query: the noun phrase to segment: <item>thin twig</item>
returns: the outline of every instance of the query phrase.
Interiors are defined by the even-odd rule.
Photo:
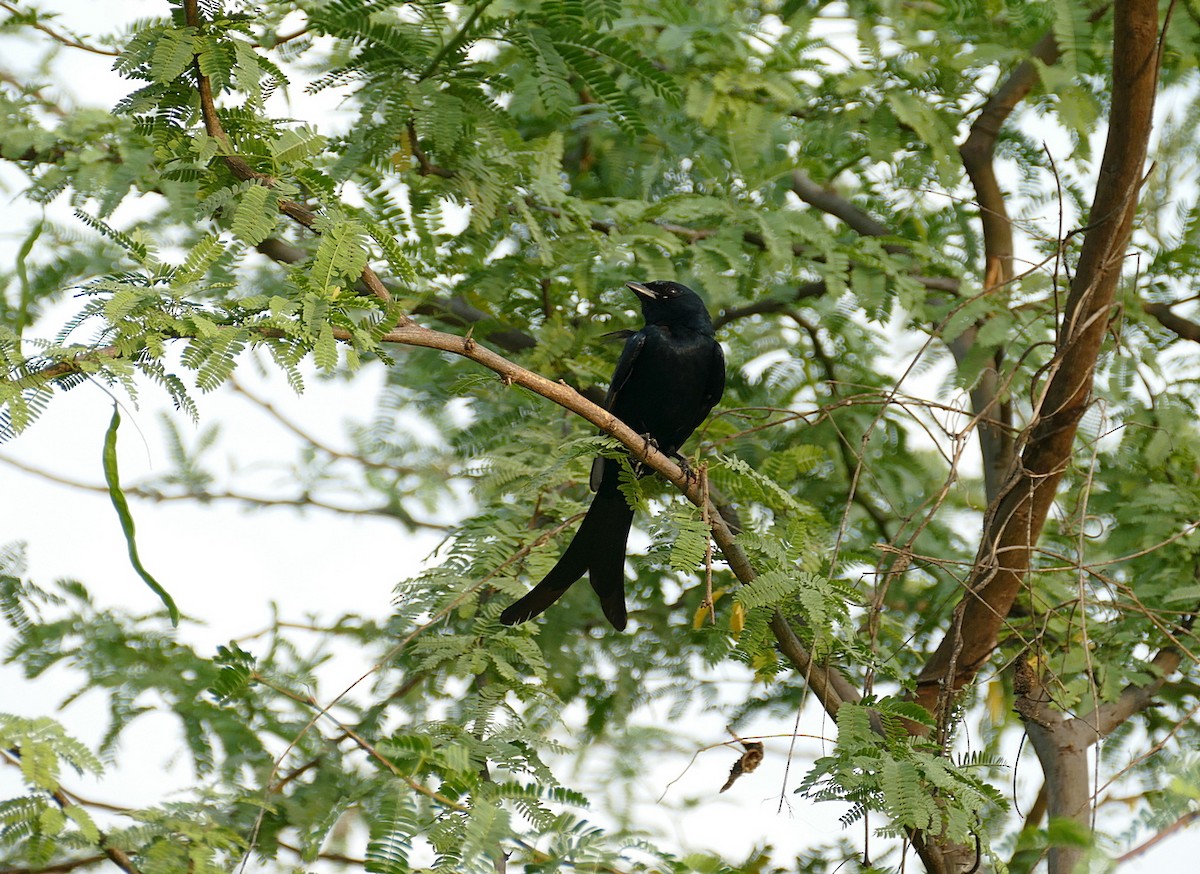
[[[707,530],[705,546],[705,598],[700,608],[708,610],[711,625],[716,625],[714,596],[713,591],[713,568],[712,561],[713,545],[711,533],[710,504],[708,486],[708,477],[707,462],[699,464],[698,472],[701,484],[702,504],[702,520]]]
[[[1118,857],[1113,861],[1118,866],[1143,855],[1159,843],[1200,819],[1200,811],[1190,811],[1182,816],[1173,823],[1160,831],[1144,842],[1131,850]]]
[[[455,34],[438,52],[419,76],[417,80],[419,82],[429,78],[433,74],[444,59],[467,39],[470,30],[478,19],[493,0],[483,0],[474,7],[461,27]]]
[[[122,849],[111,845],[105,832],[97,829],[95,844],[113,864],[128,874],[140,874],[140,871],[128,854]],[[67,792],[60,787],[48,792],[60,809],[65,811],[76,804]],[[18,764],[21,757],[19,752],[14,750],[0,751],[4,759],[11,764]]]
[[[414,518],[394,504],[368,508],[340,506],[323,501],[308,494],[295,498],[276,498],[251,495],[228,491],[218,492],[201,491],[170,494],[139,486],[127,486],[122,489],[126,495],[154,503],[193,501],[202,504],[228,501],[262,508],[283,507],[300,509],[313,508],[348,516],[380,517],[396,520],[410,530],[419,529],[444,532],[447,526]],[[109,491],[107,486],[71,479],[0,454],[0,464],[5,464],[31,475],[69,488],[105,494]]]
[[[9,12],[15,17],[29,18],[29,25],[43,32],[57,42],[65,46],[108,57],[119,57],[121,53],[116,50],[99,48],[61,34],[39,21],[36,16],[36,11],[23,11],[4,0],[0,0],[0,7]]]

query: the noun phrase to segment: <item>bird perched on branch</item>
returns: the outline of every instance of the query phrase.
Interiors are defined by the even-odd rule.
[[[646,326],[628,336],[614,374],[603,406],[637,432],[646,436],[663,452],[681,459],[677,452],[722,396],[725,382],[725,360],[703,301],[692,289],[673,281],[653,281],[645,283],[629,282],[626,286],[638,296]],[[592,466],[591,485],[596,494],[577,533],[557,564],[533,590],[500,614],[502,624],[512,625],[538,616],[564,594],[586,572],[609,622],[618,630],[624,630],[627,620],[624,592],[624,558],[633,512],[619,488],[619,461],[599,456]]]

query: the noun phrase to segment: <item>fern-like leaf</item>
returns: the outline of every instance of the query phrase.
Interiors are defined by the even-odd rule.
[[[278,219],[277,204],[277,197],[270,189],[262,185],[251,185],[242,195],[235,210],[231,229],[234,234],[250,246],[256,246],[273,233]]]
[[[305,160],[324,151],[327,145],[326,138],[309,126],[286,130],[268,144],[277,169]]]
[[[394,787],[387,791],[369,820],[369,840],[367,848],[365,870],[371,874],[409,874],[410,868],[408,860],[412,838],[419,830],[409,793],[397,782]]]
[[[346,280],[356,281],[366,265],[368,254],[363,244],[363,227],[356,221],[340,221],[323,233],[311,269],[314,288],[327,295],[332,294],[346,285]]]
[[[704,561],[710,538],[710,529],[701,518],[699,509],[688,503],[680,511],[671,513],[671,520],[677,532],[675,539],[671,547],[669,561],[671,569],[692,574]]]
[[[179,283],[188,283],[200,280],[207,274],[209,270],[225,253],[225,248],[217,235],[209,234],[194,243],[184,261],[176,270],[173,279]]]
[[[140,263],[145,263],[148,258],[148,252],[145,245],[135,240],[124,233],[113,228],[103,221],[96,217],[77,209],[75,212],[75,216],[106,238],[113,241],[130,254]]]
[[[256,660],[252,654],[241,649],[234,641],[228,646],[218,646],[217,655],[213,660],[219,667],[218,675],[209,688],[220,701],[228,701],[244,694],[249,687]]]
[[[167,83],[179,77],[191,63],[195,52],[195,29],[188,27],[159,30],[150,63],[150,75],[153,81],[159,83]]]

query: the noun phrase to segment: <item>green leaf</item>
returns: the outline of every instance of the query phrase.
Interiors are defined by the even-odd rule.
[[[234,234],[250,246],[255,246],[273,234],[278,218],[277,197],[270,189],[263,185],[252,185],[241,195],[234,213],[231,229]]]
[[[324,151],[327,145],[327,140],[315,130],[305,126],[284,131],[268,144],[277,169],[291,164],[303,161]]]
[[[363,228],[357,221],[339,221],[323,233],[311,269],[314,287],[331,296],[347,285],[346,279],[357,281],[366,265],[368,253],[363,243]]]
[[[100,219],[80,210],[75,210],[75,216],[105,237],[116,243],[128,252],[140,263],[145,263],[148,259],[148,252],[144,244],[136,240],[124,233],[116,230]]]
[[[395,236],[380,224],[372,222],[367,222],[366,227],[371,236],[379,245],[394,274],[400,279],[408,283],[414,283],[417,278],[416,272]]]
[[[314,360],[318,367],[327,372],[331,372],[336,369],[339,360],[337,344],[333,334],[332,327],[327,323],[322,326],[314,347]]]
[[[110,499],[117,513],[127,545],[130,561],[134,569],[147,585],[160,599],[167,608],[173,625],[177,626],[179,621],[179,612],[172,597],[149,573],[142,564],[138,555],[135,537],[135,525],[125,496],[120,485],[117,457],[117,434],[121,419],[118,406],[114,403],[113,412],[105,437],[102,460],[105,479],[108,488]]]
[[[408,859],[413,837],[419,833],[410,793],[397,779],[391,788],[383,797],[376,812],[368,817],[369,833],[365,870],[371,874],[410,874]]]
[[[231,641],[228,647],[224,646],[217,646],[217,655],[212,661],[219,666],[219,673],[209,688],[220,701],[228,701],[243,695],[249,688],[256,661],[255,657],[241,648],[236,642]]]
[[[210,234],[202,237],[193,245],[183,263],[177,268],[174,278],[178,283],[187,283],[197,281],[203,278],[211,268],[225,253],[225,248],[216,234]]]
[[[195,31],[192,27],[191,28],[165,29],[159,32],[151,63],[151,75],[154,82],[163,83],[171,81],[179,77],[192,62],[195,51]]]

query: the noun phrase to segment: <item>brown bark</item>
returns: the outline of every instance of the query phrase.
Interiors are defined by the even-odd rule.
[[[1182,651],[1168,646],[1159,652],[1151,662],[1158,676],[1148,683],[1128,686],[1116,699],[1082,715],[1071,717],[1055,704],[1051,693],[1028,659],[1019,659],[1014,666],[1015,705],[1041,764],[1045,781],[1039,802],[1045,797],[1045,812],[1051,820],[1073,819],[1082,829],[1090,828],[1092,805],[1088,749],[1136,713],[1147,707],[1182,661]],[[1071,845],[1053,845],[1046,852],[1048,874],[1072,874],[1084,857],[1085,848]],[[1036,827],[1043,811],[1030,811],[1025,828]],[[1192,627],[1189,620],[1178,629],[1184,633]]]
[[[975,567],[961,605],[960,632],[948,635],[920,675],[918,700],[935,711],[943,684],[956,691],[970,681],[996,645],[998,631],[1030,567],[1031,550],[1040,535],[1059,480],[1070,461],[1077,425],[1089,402],[1094,373],[1130,232],[1147,149],[1157,78],[1157,6],[1149,0],[1127,0],[1116,5],[1113,102],[1109,134],[1091,214],[1091,219],[1068,300],[1059,345],[1044,394],[1023,437],[1024,450],[1009,472],[1001,493],[989,508]]]
[[[1032,549],[1041,533],[1056,487],[1070,460],[1078,423],[1089,402],[1095,369],[1134,216],[1151,125],[1157,75],[1157,5],[1149,0],[1126,0],[1116,5],[1113,99],[1109,135],[1101,167],[1090,222],[1067,303],[1056,356],[1049,369],[1049,380],[1022,439],[1024,450],[1011,467],[1001,492],[988,509],[977,559],[951,633],[947,635],[920,675],[917,699],[932,711],[938,711],[942,689],[956,691],[971,680],[996,646],[998,632],[1029,569]]]
[[[994,159],[997,141],[1004,124],[1038,81],[1037,62],[1050,66],[1057,62],[1060,51],[1054,34],[1050,31],[1035,45],[1028,59],[1019,64],[990,97],[972,125],[968,136],[958,149],[964,168],[973,186],[979,208],[984,247],[984,294],[1001,291],[1014,280],[1014,236],[1004,193],[996,174]],[[1015,445],[1010,428],[1012,421],[1011,405],[1000,400],[1003,388],[1000,372],[1004,354],[998,351],[992,366],[985,369],[970,391],[973,412],[982,417],[978,430],[982,454],[986,496],[989,503],[998,496],[1004,477],[1012,463]],[[974,325],[950,342],[949,347],[957,362],[961,365],[974,344],[980,325]],[[1093,22],[1106,14],[1111,5],[1106,3],[1096,9],[1088,19]]]
[[[1060,479],[1070,463],[1078,424],[1090,401],[1096,364],[1107,326],[1134,217],[1148,145],[1158,73],[1158,12],[1155,0],[1121,0],[1114,5],[1113,94],[1108,137],[1080,259],[1066,304],[1056,355],[1048,368],[1045,388],[1019,443],[1022,447],[989,507],[975,564],[949,630],[919,676],[916,699],[946,725],[955,694],[970,683],[996,647],[1000,630],[1030,569],[1033,549],[1041,534]],[[1090,814],[1084,726],[1058,715],[1029,722],[1031,735],[1049,782],[1060,782],[1049,794],[1050,815],[1082,819]],[[929,871],[962,871],[962,846],[940,846],[933,840],[918,848]],[[1076,857],[1064,849],[1051,859],[1051,873],[1067,872]]]
[[[1088,758],[1087,751],[1093,734],[1077,719],[1068,719],[1055,705],[1029,661],[1022,659],[1015,664],[1014,689],[1016,696],[1016,708],[1022,719],[1042,767],[1049,819],[1073,819],[1086,829],[1089,825],[1091,807]],[[1075,845],[1054,845],[1047,850],[1048,874],[1071,874],[1082,859],[1085,848]]]
[[[1156,302],[1142,302],[1142,310],[1154,318],[1165,328],[1181,338],[1195,342],[1200,342],[1200,325],[1175,313],[1169,304]]]

